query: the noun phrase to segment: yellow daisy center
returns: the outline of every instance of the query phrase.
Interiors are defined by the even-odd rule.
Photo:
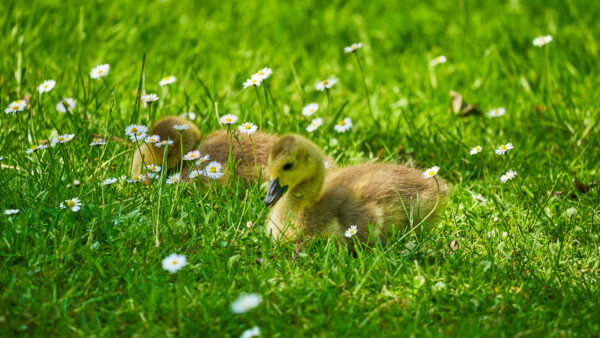
[[[98,69],[98,74],[102,74],[103,72],[103,71],[101,68],[99,71]]]
[[[252,83],[256,83],[258,81],[256,79],[252,79],[251,81]]]
[[[131,178],[133,178],[133,180],[138,180],[141,178],[137,175],[135,175]]]
[[[42,88],[48,88],[48,85],[46,84],[42,86],[44,87]]]
[[[257,73],[259,74],[257,75],[261,75],[261,76],[265,74],[265,73],[261,71]]]
[[[12,107],[12,110],[18,110],[19,107],[16,105]]]
[[[323,85],[327,85],[328,84],[328,80],[323,80],[322,83]]]
[[[502,150],[506,150],[507,149],[506,145],[503,145],[499,148]]]
[[[133,133],[137,132],[137,128],[133,127],[131,129],[132,134]]]
[[[65,140],[64,139],[63,137],[59,137],[58,136],[57,141],[61,142]]]
[[[246,125],[245,124],[244,129],[248,130],[252,128],[251,127],[250,125]]]
[[[33,145],[35,146],[31,146],[30,149],[32,150],[36,150],[37,148],[37,146]]]
[[[72,207],[76,204],[75,203],[73,200],[69,200],[68,202],[67,200],[67,204],[70,208]]]
[[[342,122],[341,120],[338,124],[341,126],[345,126],[346,124],[346,122],[342,120]]]
[[[431,170],[428,172],[428,176],[433,176],[435,174],[433,170]]]
[[[170,80],[170,76],[167,76],[162,79],[164,80]]]
[[[177,265],[178,263],[178,261],[177,260],[173,260],[172,263],[172,265]]]
[[[231,122],[232,120],[232,119],[228,117],[227,119],[226,117],[226,122]]]
[[[216,167],[215,166],[211,166],[209,170],[211,173],[216,173],[217,171]]]

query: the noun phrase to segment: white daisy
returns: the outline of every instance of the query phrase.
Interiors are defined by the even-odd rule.
[[[160,136],[158,135],[153,135],[146,137],[145,142],[151,144],[152,144],[160,142]]]
[[[130,183],[137,183],[141,181],[142,179],[143,178],[139,175],[134,175],[129,179],[127,179],[127,182]]]
[[[440,64],[446,63],[447,61],[447,60],[446,56],[442,55],[439,56],[431,60],[430,63],[431,66],[434,67]]]
[[[63,144],[70,141],[74,138],[74,134],[67,134],[63,135],[60,135],[53,139],[52,138],[51,145],[53,148],[57,143]]]
[[[125,130],[126,135],[131,136],[136,135],[143,134],[147,133],[148,129],[146,126],[141,125],[137,125],[133,124],[135,125],[129,125]]]
[[[321,118],[315,118],[306,129],[308,132],[312,132],[314,131],[321,126],[323,122]]]
[[[496,154],[501,155],[506,154],[509,150],[513,149],[513,145],[511,143],[507,143],[507,144],[500,145],[498,149],[494,152],[496,152]]]
[[[251,77],[256,77],[260,79],[260,81],[267,79],[272,73],[272,69],[267,67],[260,70]]]
[[[159,98],[157,95],[152,93],[153,94],[150,94],[142,95],[141,98],[142,101],[148,104],[150,104],[158,100]]]
[[[6,209],[4,212],[5,215],[12,215],[17,213],[20,211],[17,209]]]
[[[97,66],[91,70],[90,77],[93,79],[98,79],[107,75],[109,72],[110,67],[109,64],[103,64]]]
[[[153,163],[146,165],[147,170],[154,172],[160,172],[161,170],[161,166],[157,165]]]
[[[236,123],[238,119],[238,117],[232,114],[228,114],[223,116],[219,118],[219,124],[228,124],[230,125]]]
[[[174,184],[178,182],[179,182],[180,178],[180,173],[175,173],[167,178],[166,181],[167,184]]]
[[[533,45],[539,47],[543,46],[551,42],[552,40],[552,36],[550,35],[544,35],[546,36],[542,36],[536,37],[533,41]]]
[[[152,172],[150,172],[146,174],[146,178],[147,177],[151,179],[158,179],[160,176],[160,174]]]
[[[162,264],[163,268],[171,273],[175,273],[176,272],[180,269],[184,267],[187,263],[186,257],[183,255],[179,255],[174,253],[163,259]]]
[[[510,180],[514,179],[517,175],[517,173],[511,169],[512,170],[507,171],[504,175],[501,176],[501,182],[504,183],[505,183]]]
[[[188,178],[193,179],[199,176],[203,175],[203,171],[199,170],[193,170],[189,172]]]
[[[361,42],[358,43],[354,43],[349,46],[345,47],[344,50],[345,53],[349,53],[354,52],[363,47]]]
[[[57,111],[62,112],[60,113],[65,113],[68,111],[66,110],[71,111],[75,108],[76,102],[73,98],[63,98],[56,106]]]
[[[231,304],[231,309],[234,313],[239,314],[244,313],[257,307],[262,301],[262,296],[254,293],[250,294],[242,293],[236,301]]]
[[[487,199],[480,194],[471,194],[471,196],[474,201],[478,201],[484,203],[488,202],[487,201]]]
[[[180,117],[188,119],[193,121],[194,120],[196,119],[197,115],[193,112],[191,112],[181,113]]]
[[[243,83],[243,87],[246,88],[252,86],[260,86],[262,79],[259,77],[255,75],[254,75],[249,79],[248,79]]]
[[[27,104],[28,103],[24,100],[17,100],[10,103],[5,110],[5,112],[6,114],[18,112],[18,111],[22,111],[26,108]]]
[[[256,337],[260,336],[260,328],[256,326],[252,328],[244,331],[240,337],[241,338],[249,338]]]
[[[46,144],[42,144],[38,145],[34,145],[30,147],[26,150],[26,153],[29,154],[36,152],[36,151],[41,149],[45,149],[49,146]]]
[[[168,139],[167,140],[163,140],[157,143],[155,143],[155,146],[161,148],[159,147],[165,146],[169,146],[173,145],[174,142],[172,140]]]
[[[205,175],[213,179],[218,179],[220,178],[224,175],[221,171],[222,167],[220,163],[213,161],[208,164],[205,169]]]
[[[423,177],[425,178],[429,178],[435,176],[439,170],[439,168],[438,166],[434,166],[434,167],[428,169],[423,172]]]
[[[82,205],[79,199],[78,198],[74,198],[72,199],[66,200],[60,204],[60,208],[63,209],[69,208],[71,211],[76,212],[80,210]]]
[[[106,143],[106,141],[102,138],[95,138],[90,145],[91,146],[96,146],[105,145]]]
[[[209,155],[204,155],[197,159],[196,163],[195,161],[196,166],[200,166],[206,162],[210,159]]]
[[[114,178],[109,178],[105,179],[102,183],[102,185],[109,185],[117,182],[117,178],[112,177]]]
[[[311,116],[316,112],[318,111],[319,107],[320,106],[316,103],[311,103],[307,105],[302,109],[302,115],[306,116],[307,117]]]
[[[478,146],[473,147],[470,151],[470,155],[474,155],[480,153],[482,151],[482,147],[478,145]]]
[[[159,82],[159,85],[162,86],[164,86],[176,82],[176,77],[171,75],[163,77]]]
[[[193,150],[184,155],[183,160],[189,161],[196,160],[201,156],[199,151],[197,150]]]
[[[316,90],[318,91],[322,91],[326,89],[330,89],[332,87],[337,83],[337,79],[333,78],[329,78],[329,79],[324,80],[317,83],[316,86]]]
[[[338,133],[342,133],[351,129],[352,127],[352,122],[350,118],[346,118],[338,122],[334,128]]]
[[[242,133],[249,135],[257,131],[257,126],[250,122],[246,122],[239,126],[238,129],[239,132]]]
[[[499,117],[505,114],[505,108],[501,107],[492,109],[488,112],[488,116],[491,117]]]
[[[189,125],[184,123],[185,124],[178,124],[173,126],[174,129],[178,131],[184,131],[189,129],[190,127]]]
[[[42,83],[42,84],[38,86],[38,90],[40,94],[51,91],[55,86],[56,82],[53,80],[47,80]]]
[[[345,237],[350,238],[355,235],[357,234],[357,225],[353,225],[349,227],[345,233]]]

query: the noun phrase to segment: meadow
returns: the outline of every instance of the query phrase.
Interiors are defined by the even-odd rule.
[[[107,1],[9,0],[0,2],[0,106],[8,112],[0,113],[0,331],[2,336],[160,336],[164,335],[233,336],[257,332],[264,336],[593,336],[600,334],[600,151],[600,68],[600,3],[574,0],[526,1],[272,1]],[[218,117],[233,113],[241,122],[253,122],[262,132],[305,134],[342,166],[365,162],[394,162],[425,169],[435,166],[453,188],[437,221],[418,232],[401,233],[389,247],[359,248],[355,254],[334,240],[310,241],[296,258],[294,243],[274,243],[264,232],[266,186],[233,179],[226,185],[165,184],[159,180],[149,186],[128,182],[134,146],[124,131],[131,123],[149,126],[161,116],[188,114],[204,133],[221,128]],[[187,264],[173,274],[162,268],[162,259],[174,253],[185,255]],[[267,66],[273,73],[258,86],[242,86],[251,75]],[[316,83],[332,77],[338,82],[326,91],[316,91]],[[341,133],[333,128],[343,118],[351,118],[353,128]],[[454,109],[450,91],[460,92],[465,108]],[[318,111],[307,118],[301,110],[310,103],[319,103]],[[153,92],[159,99],[149,106],[140,101],[140,96]],[[95,80],[90,72],[103,63],[110,67]],[[245,294],[254,295],[240,311],[236,302]],[[78,197],[81,208],[74,212],[65,201]],[[310,133],[306,129],[315,117],[324,123]],[[65,110],[58,106],[64,97],[76,102]],[[495,151],[509,142],[514,147],[501,156]],[[344,48],[360,41],[363,47],[346,54]],[[158,82],[171,74],[177,81],[161,86]],[[40,91],[38,87],[50,78],[56,85]],[[551,35],[541,46],[534,45],[535,37]],[[11,105],[19,99],[21,107],[11,112]],[[107,144],[90,145],[101,136]]]

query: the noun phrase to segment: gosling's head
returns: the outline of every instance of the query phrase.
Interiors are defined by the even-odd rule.
[[[268,161],[269,172],[271,181],[267,193],[265,200],[265,204],[270,207],[274,206],[276,203],[287,190],[292,190],[301,183],[311,179],[322,179],[324,172],[324,165],[323,156],[317,146],[303,136],[293,134],[285,136],[280,139],[273,145],[269,154]]]

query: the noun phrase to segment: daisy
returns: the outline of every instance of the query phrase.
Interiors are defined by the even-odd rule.
[[[473,147],[470,151],[470,155],[474,155],[480,153],[482,151],[482,147],[480,146],[477,146]]]
[[[199,151],[197,150],[193,150],[184,155],[183,160],[189,161],[196,160],[201,156]]]
[[[38,150],[42,149],[46,149],[48,147],[47,144],[42,144],[38,145],[34,145],[30,147],[26,150],[26,153],[29,154],[36,152]]]
[[[6,209],[4,212],[5,215],[12,215],[17,213],[20,211],[17,209]]]
[[[353,225],[349,227],[345,233],[345,237],[350,238],[355,235],[357,234],[357,225]]]
[[[272,73],[272,72],[271,68],[266,67],[260,70],[251,77],[255,77],[255,76],[260,79],[260,81],[267,79]]]
[[[179,182],[180,178],[180,173],[175,173],[167,178],[166,183],[169,184],[174,184],[178,182]]]
[[[153,163],[148,165],[147,164],[146,168],[151,171],[154,172],[160,172],[161,170],[161,166],[157,165]]]
[[[510,180],[514,179],[517,175],[517,173],[511,169],[512,170],[507,171],[504,175],[501,176],[501,182],[504,183],[505,183]]]
[[[74,198],[72,199],[66,200],[60,204],[60,208],[63,209],[69,208],[71,211],[76,212],[80,210],[82,205],[79,199],[78,198]]]
[[[152,136],[148,136],[145,140],[145,142],[150,144],[151,143],[159,143],[160,141],[160,136],[158,135],[150,135]]]
[[[337,81],[335,78],[330,78],[325,80],[324,80],[317,83],[316,86],[316,90],[318,91],[322,91],[326,89],[329,89],[338,82]]]
[[[221,178],[223,174],[221,171],[222,167],[220,163],[219,163],[215,161],[209,163],[205,169],[205,175],[213,179],[217,179]]]
[[[148,131],[148,128],[146,126],[140,125],[129,125],[125,130],[126,135],[131,136],[135,135],[144,134]]]
[[[154,144],[156,145],[154,146],[161,148],[159,147],[165,146],[169,146],[173,145],[174,142],[172,140],[168,139],[166,140],[164,140]]]
[[[152,172],[148,173],[147,172],[146,177],[147,177],[151,179],[157,179],[161,176],[159,174]]]
[[[102,185],[109,185],[117,182],[117,178],[112,177],[114,178],[109,178],[105,179],[102,183]]]
[[[312,132],[314,131],[321,126],[323,121],[322,120],[321,118],[315,118],[306,129],[308,132]]]
[[[110,67],[109,64],[103,64],[97,66],[91,70],[90,77],[93,79],[98,79],[107,75],[109,72]]]
[[[345,47],[344,50],[345,53],[349,53],[357,51],[358,49],[362,48],[362,43],[358,42],[360,43],[354,43],[349,46]]]
[[[182,114],[181,113],[180,117],[189,119],[190,120],[195,120],[197,116],[196,115],[194,112],[187,112]]]
[[[171,75],[163,77],[159,82],[159,85],[162,86],[164,86],[176,82],[176,77]]]
[[[250,294],[242,293],[238,298],[238,299],[231,304],[231,309],[234,313],[239,314],[246,312],[255,308],[262,302],[262,296],[254,293]]]
[[[307,117],[311,116],[316,112],[318,111],[319,105],[316,103],[311,103],[307,105],[302,109],[302,115],[306,116]]]
[[[501,107],[497,108],[495,108],[489,111],[488,114],[489,117],[499,117],[505,114],[505,108]]]
[[[194,170],[190,171],[190,172],[188,176],[188,178],[193,179],[203,174],[204,173],[200,170]]]
[[[338,133],[342,133],[352,128],[352,122],[350,118],[346,118],[337,123],[334,128]]]
[[[140,175],[134,175],[129,179],[127,179],[127,182],[130,183],[136,183],[140,182],[142,178],[141,177]]]
[[[178,131],[182,132],[189,129],[190,127],[189,125],[184,123],[185,124],[178,124],[173,126],[174,129]]]
[[[542,36],[536,37],[533,41],[533,45],[537,47],[541,47],[551,42],[552,40],[552,36],[550,35],[544,35],[546,36]]]
[[[230,114],[229,114],[222,116],[219,120],[219,124],[229,124],[229,125],[233,124],[237,122],[238,118],[237,116]]]
[[[106,143],[104,139],[102,138],[95,138],[91,144],[90,142],[90,146],[96,146],[105,145]]]
[[[511,143],[507,143],[507,144],[500,145],[498,149],[494,152],[496,152],[496,154],[501,155],[506,154],[509,150],[513,149],[513,145]]]
[[[440,64],[446,63],[447,62],[447,58],[443,55],[441,55],[431,60],[430,63],[431,66],[434,67]]]
[[[145,94],[147,95],[142,95],[141,98],[142,101],[148,104],[150,104],[158,100],[160,98],[155,94]]]
[[[260,328],[255,326],[255,327],[252,328],[244,331],[240,337],[241,338],[249,338],[256,337],[260,336]]]
[[[486,203],[487,201],[487,199],[480,194],[473,194],[472,192],[471,196],[474,201],[480,201],[478,202]]]
[[[79,186],[80,185],[80,181],[76,179],[73,181],[73,183],[75,186]]]
[[[42,83],[42,84],[38,86],[38,90],[40,94],[51,91],[54,87],[56,83],[54,80],[47,80]]]
[[[17,100],[10,103],[5,110],[5,112],[6,114],[18,112],[18,111],[22,111],[26,108],[27,104],[28,103],[24,100]]]
[[[250,122],[246,122],[238,127],[238,131],[241,133],[243,133],[249,135],[253,133],[257,130],[257,126]]]
[[[251,78],[246,80],[243,84],[244,89],[251,86],[260,86],[262,79],[254,74]]]
[[[73,98],[63,98],[56,106],[57,111],[62,112],[60,113],[65,113],[68,111],[66,110],[71,111],[75,108],[76,102]]]
[[[184,267],[187,263],[186,257],[183,255],[179,255],[174,253],[169,256],[164,259],[163,258],[162,264],[163,268],[171,273],[175,273],[176,272],[180,269]]]
[[[204,155],[197,159],[196,163],[195,161],[196,166],[199,166],[203,164],[209,160],[210,159],[209,155]]]
[[[434,177],[439,170],[439,168],[438,166],[434,166],[434,167],[428,169],[423,172],[423,177],[426,178]]]
[[[57,143],[63,144],[70,141],[74,138],[74,134],[67,134],[63,135],[60,135],[53,139],[52,138],[51,145],[53,148]]]

